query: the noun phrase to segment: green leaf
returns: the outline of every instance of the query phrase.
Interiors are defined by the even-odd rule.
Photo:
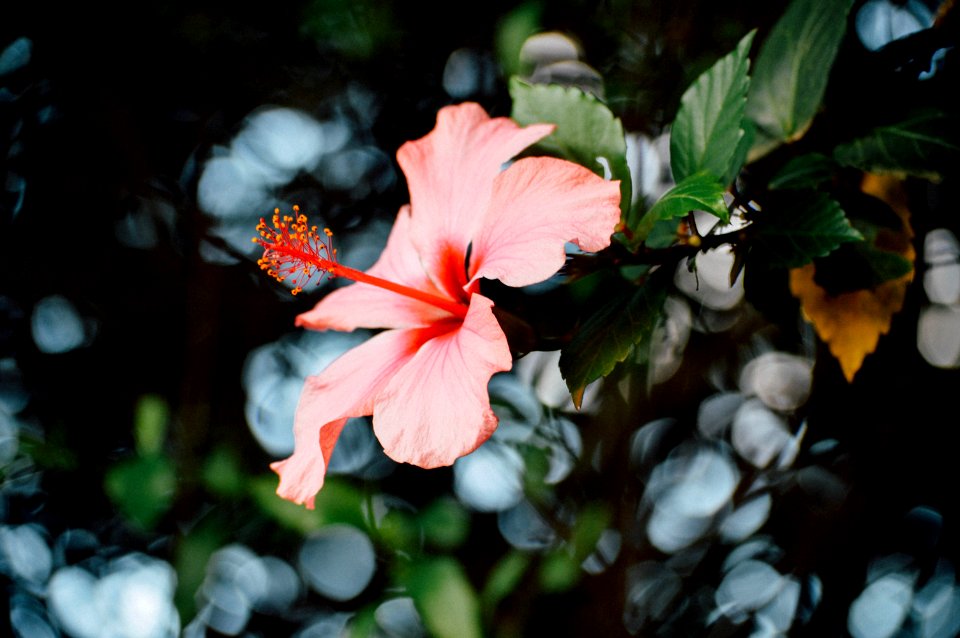
[[[142,456],[146,456],[159,453],[162,449],[166,436],[169,414],[169,409],[166,402],[160,397],[155,395],[143,395],[138,401],[135,408],[134,425],[134,433],[137,452]]]
[[[542,589],[547,592],[563,592],[575,585],[581,574],[580,564],[575,558],[564,551],[558,550],[545,555],[540,565],[539,579]]]
[[[844,242],[863,241],[863,236],[851,225],[839,203],[823,193],[812,191],[794,191],[772,198],[766,203],[753,230],[751,245],[751,260],[764,259],[769,266],[792,268],[801,266],[818,257],[826,256]]]
[[[543,7],[540,2],[533,1],[524,3],[513,9],[498,21],[494,38],[496,55],[501,68],[506,76],[512,76],[520,72],[520,65],[519,54],[526,39],[540,29]]]
[[[261,475],[250,480],[249,487],[251,496],[264,513],[282,525],[303,534],[317,530],[327,524],[338,522],[350,524],[360,528],[365,527],[361,506],[363,498],[360,492],[347,482],[333,477],[327,477],[322,490],[317,495],[315,501],[315,509],[311,510],[286,500],[276,494],[277,478],[272,475]]]
[[[813,153],[795,157],[785,165],[769,182],[770,190],[785,189],[805,189],[814,188],[832,180],[838,168],[837,162],[826,156],[818,153]]]
[[[641,241],[636,241],[630,248],[636,248],[641,243],[651,249],[667,248],[677,242],[680,223],[677,219],[659,220],[652,225],[651,229]]]
[[[729,213],[723,198],[725,189],[715,176],[705,172],[701,172],[686,178],[668,191],[649,209],[633,231],[635,237],[642,240],[648,236],[657,222],[681,217],[694,210],[701,210],[709,212],[717,216],[725,223],[729,221]]]
[[[753,146],[756,139],[756,129],[753,123],[748,119],[744,118],[740,126],[744,132],[738,143],[729,166],[728,172],[722,176],[722,184],[731,184],[735,179],[746,162],[750,150]]]
[[[398,509],[389,509],[378,522],[376,532],[379,543],[395,551],[409,554],[418,550],[420,540],[420,527],[412,513]]]
[[[376,605],[368,605],[357,612],[351,619],[347,629],[349,634],[343,634],[344,638],[381,638],[384,634],[376,620]]]
[[[561,372],[572,395],[575,405],[579,408],[585,388],[590,383],[611,373],[616,365],[627,357],[636,345],[649,340],[659,318],[659,314],[666,296],[666,286],[660,278],[650,277],[643,286],[632,287],[616,295],[604,304],[585,321],[571,341],[562,351],[559,364]]]
[[[236,453],[231,447],[223,445],[217,448],[210,453],[203,465],[202,472],[202,479],[205,486],[212,494],[223,497],[234,497],[242,495],[246,489],[246,475],[243,471]]]
[[[960,159],[960,147],[957,132],[958,121],[940,112],[927,111],[913,116],[899,123],[877,128],[867,136],[837,147],[834,152],[834,157],[840,164],[875,173],[894,173],[939,179],[943,171],[956,166]]]
[[[510,82],[510,92],[513,102],[511,118],[523,126],[538,123],[553,123],[557,128],[551,135],[538,143],[537,147],[548,153],[564,158],[582,165],[602,176],[606,173],[600,158],[605,159],[609,167],[612,179],[620,180],[621,200],[621,209],[626,215],[631,201],[631,180],[626,158],[626,146],[622,124],[601,101],[577,88],[554,85],[531,85],[513,76]]]
[[[439,638],[478,638],[482,635],[478,599],[460,564],[451,557],[420,559],[411,565],[405,579],[407,588],[430,634]]]
[[[80,459],[74,448],[67,439],[64,428],[54,428],[43,436],[24,431],[20,432],[19,448],[24,454],[40,467],[68,472],[76,471],[81,467]],[[0,471],[6,469],[0,466]]]
[[[813,282],[828,294],[836,296],[847,292],[874,289],[889,281],[899,279],[913,270],[914,251],[912,242],[913,234],[909,226],[909,211],[906,207],[905,193],[896,191],[885,192],[886,184],[897,181],[895,177],[874,177],[861,183],[862,193],[843,193],[842,205],[852,225],[863,237],[863,241],[842,245],[825,257],[817,260]]]
[[[302,26],[303,32],[312,37],[325,48],[333,48],[345,56],[357,59],[370,59],[386,48],[399,45],[402,31],[398,27],[391,4],[374,0],[313,0],[303,9]]]
[[[281,525],[305,535],[322,527],[326,521],[322,513],[291,502],[281,498],[276,494],[277,480],[275,476],[265,475],[251,479],[250,490],[251,495],[264,514],[271,518]]]
[[[512,550],[501,558],[490,571],[481,595],[484,610],[486,614],[491,614],[497,603],[512,593],[520,583],[530,564],[531,560],[529,555],[516,550]]]
[[[466,539],[470,530],[470,516],[456,500],[448,497],[441,497],[434,501],[420,513],[419,518],[426,540],[436,547],[447,549],[452,549],[461,545]]]
[[[882,239],[878,243],[878,238],[884,233],[890,233],[891,229],[882,227],[863,219],[856,219],[851,222],[864,238],[864,241],[840,247],[825,259],[818,260],[815,278],[815,282],[831,294],[840,294],[851,291],[875,288],[887,281],[897,279],[909,273],[913,268],[913,261],[891,250]]]
[[[866,241],[855,246],[857,251],[870,267],[871,272],[873,276],[870,282],[870,287],[874,287],[884,282],[902,277],[913,270],[913,263],[908,259],[898,254],[885,250],[876,248],[872,238],[868,237]],[[862,233],[867,236],[866,232]]]
[[[568,542],[552,551],[544,557],[539,574],[542,587],[547,591],[564,591],[575,585],[581,575],[581,566],[584,560],[595,551],[601,535],[610,522],[610,513],[605,506],[597,504],[588,504],[577,516]]]
[[[189,532],[177,540],[174,562],[177,576],[177,587],[175,595],[175,603],[182,619],[195,617],[197,610],[197,600],[196,595],[206,576],[206,567],[212,554],[234,537],[226,522],[214,511],[203,517],[194,524],[189,526]]]
[[[578,562],[581,562],[594,552],[601,535],[610,523],[610,513],[604,505],[593,503],[588,505],[578,514],[570,541],[573,550],[574,556]]]
[[[833,63],[846,29],[847,16],[854,0],[793,0],[782,17],[775,25],[762,45],[754,66],[752,81],[746,109],[747,115],[757,126],[758,137],[751,155],[754,160],[781,143],[796,140],[805,133],[821,103]]]
[[[751,31],[739,43],[735,50],[717,62],[688,88],[681,99],[681,106],[671,129],[670,154],[673,177],[678,182],[701,171],[707,171],[719,179],[740,169],[734,166],[737,146],[745,134],[742,125],[750,80],[748,54],[756,31]]]
[[[105,475],[104,484],[106,493],[121,512],[130,520],[145,530],[151,530],[172,505],[175,493],[177,479],[174,465],[170,459],[162,455],[152,455],[125,460],[111,467]]]

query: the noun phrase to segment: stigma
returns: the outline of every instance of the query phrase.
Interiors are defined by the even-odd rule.
[[[293,206],[294,216],[286,215],[281,216],[279,207],[275,209],[270,226],[262,217],[256,228],[258,235],[251,240],[264,248],[263,256],[257,262],[261,270],[280,282],[289,281],[293,286],[291,291],[294,296],[302,291],[303,287],[315,279],[319,281],[325,276],[335,277],[338,273],[337,250],[333,245],[331,229],[325,228],[321,232],[318,226],[308,224],[306,215],[300,213],[299,206]]]

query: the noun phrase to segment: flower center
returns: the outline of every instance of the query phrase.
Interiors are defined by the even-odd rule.
[[[337,249],[333,247],[332,232],[324,227],[322,238],[317,225],[309,226],[306,216],[300,213],[298,206],[293,206],[295,216],[281,216],[279,209],[275,209],[272,219],[272,228],[262,217],[256,228],[259,235],[251,240],[264,248],[263,256],[258,260],[258,265],[270,276],[281,282],[288,280],[295,285],[291,292],[295,295],[303,290],[303,286],[316,277],[343,277],[359,283],[376,286],[438,307],[460,318],[466,317],[467,305],[384,279],[344,266],[337,261]]]

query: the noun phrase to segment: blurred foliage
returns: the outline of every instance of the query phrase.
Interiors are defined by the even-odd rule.
[[[370,59],[386,48],[396,46],[401,34],[393,18],[392,4],[374,0],[313,0],[304,12],[303,29],[322,46],[331,48],[347,58]]]
[[[402,579],[421,613],[425,624],[431,635],[444,638],[473,638],[483,635],[480,620],[478,597],[459,563],[449,558],[422,559],[408,568]]]
[[[172,505],[175,495],[176,482],[175,467],[171,460],[162,454],[154,454],[124,461],[114,466],[106,473],[104,485],[106,492],[122,513],[131,521],[146,530],[151,530]]]
[[[504,15],[498,22],[494,42],[497,60],[505,76],[509,77],[525,71],[520,66],[520,51],[527,38],[541,30],[541,22],[544,9],[541,2],[524,2]]]

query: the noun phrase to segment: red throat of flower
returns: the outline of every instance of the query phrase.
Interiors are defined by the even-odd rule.
[[[343,277],[359,283],[376,286],[438,307],[460,318],[466,316],[467,306],[461,303],[371,275],[342,265],[337,260],[337,249],[333,247],[332,234],[329,228],[324,228],[322,237],[317,226],[310,226],[305,215],[301,214],[298,206],[293,206],[294,216],[280,215],[280,209],[275,209],[272,218],[272,228],[262,217],[256,228],[259,236],[251,240],[264,248],[263,256],[258,260],[258,265],[270,276],[281,282],[288,280],[295,285],[291,292],[296,295],[315,277],[320,278],[324,276]]]

